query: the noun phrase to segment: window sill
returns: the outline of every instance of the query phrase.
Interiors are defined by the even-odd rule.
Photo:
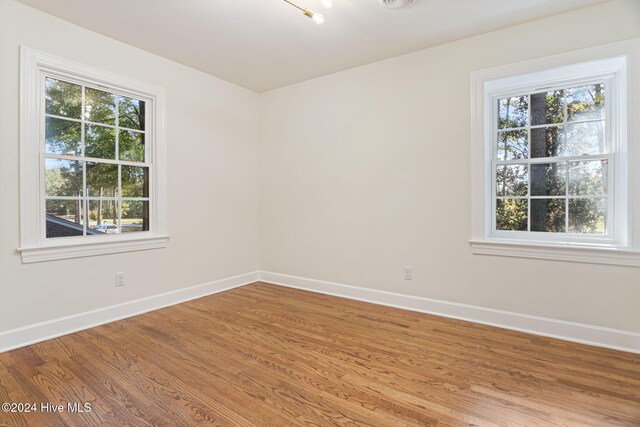
[[[474,254],[538,259],[560,261],[637,267],[640,267],[640,252],[632,250],[608,246],[590,246],[570,244],[548,244],[494,240],[470,240],[469,243]]]
[[[155,236],[151,237],[130,239],[119,239],[106,242],[97,242],[66,244],[51,246],[24,247],[16,249],[22,256],[22,262],[25,264],[94,256],[119,253],[163,248],[167,246],[169,236]]]

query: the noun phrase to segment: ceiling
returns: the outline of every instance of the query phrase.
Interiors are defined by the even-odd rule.
[[[184,64],[257,92],[261,92],[450,41],[607,1],[603,0],[416,0],[413,5],[400,9],[385,9],[376,0],[334,0],[333,9],[324,10],[320,0],[297,0],[300,5],[322,13],[326,16],[325,25],[318,26],[296,9],[280,0],[18,0],[24,3],[94,31]]]

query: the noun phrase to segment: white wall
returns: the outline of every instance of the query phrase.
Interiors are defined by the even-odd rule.
[[[476,70],[640,36],[640,0],[616,0],[605,4],[413,53],[269,92],[261,96],[261,249],[263,270],[534,315],[640,332],[640,269],[631,268],[472,255],[467,241],[470,237],[470,72]],[[414,266],[414,281],[402,281],[401,268],[405,265]]]
[[[0,206],[0,332],[23,326],[257,270],[258,266],[257,173],[257,94],[160,57],[115,41],[9,0],[0,0]],[[166,249],[53,262],[24,265],[15,251],[19,244],[19,45],[26,46],[164,87],[167,91],[169,179],[168,191],[170,242]],[[114,274],[117,270],[127,272],[127,285],[122,288],[114,288]]]

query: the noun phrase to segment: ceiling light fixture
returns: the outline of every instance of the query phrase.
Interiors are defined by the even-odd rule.
[[[381,5],[387,8],[394,9],[400,8],[411,4],[415,1],[413,0],[378,0]]]
[[[324,23],[325,19],[323,15],[312,11],[309,9],[303,8],[288,0],[283,0],[287,3],[302,11],[304,15],[312,19],[317,25],[321,25]],[[323,3],[327,7],[331,7],[325,4],[331,4],[331,0],[324,0]]]

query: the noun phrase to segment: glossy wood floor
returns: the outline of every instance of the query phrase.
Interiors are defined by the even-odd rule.
[[[640,355],[595,348],[479,325],[264,284],[255,284],[10,352],[0,354],[0,402],[65,404],[65,413],[0,413],[0,425],[19,426],[164,425],[169,426],[208,425],[231,426],[320,426],[343,425],[395,426],[640,426]],[[83,414],[66,412],[66,403],[91,403],[93,411]]]

